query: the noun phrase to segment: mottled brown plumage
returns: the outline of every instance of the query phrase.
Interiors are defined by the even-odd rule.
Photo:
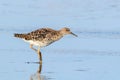
[[[36,30],[26,34],[15,34],[15,37],[21,38],[26,40],[30,40],[41,41],[45,39],[45,38],[50,39],[57,38],[57,36],[63,36],[58,32],[60,31],[56,31],[49,28],[42,28],[37,30]]]
[[[40,52],[40,48],[46,46],[47,46],[52,43],[58,40],[64,36],[64,35],[71,34],[77,37],[77,35],[76,35],[69,30],[71,29],[64,27],[66,28],[63,28],[59,30],[54,30],[50,28],[44,28],[38,29],[29,33],[23,34],[14,34],[14,36],[22,39],[25,40],[25,41],[30,43],[30,48],[31,48],[36,51],[39,52]],[[39,47],[38,50],[34,49],[33,46],[34,45],[35,45]]]

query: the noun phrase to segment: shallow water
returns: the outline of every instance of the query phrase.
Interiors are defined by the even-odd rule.
[[[19,39],[13,37],[13,36],[12,32],[2,32],[4,33],[2,36],[2,40],[4,43],[2,42],[0,48],[0,64],[1,62],[0,71],[0,79],[5,80],[11,79],[14,80],[40,80],[71,80],[76,79],[81,80],[99,80],[103,79],[104,80],[108,79],[111,80],[116,79],[116,80],[120,78],[119,75],[120,71],[119,70],[120,65],[118,64],[120,60],[119,41],[119,39],[97,38],[93,38],[90,33],[89,35],[89,39],[88,37],[84,38],[79,38],[81,37],[76,38],[71,36],[67,36],[59,41],[54,43],[47,47],[41,49],[41,50],[43,57],[43,61],[41,69],[41,73],[38,73],[39,68],[40,70],[40,66],[37,62],[39,61],[37,55],[34,51],[29,48],[29,44]],[[86,36],[83,33],[84,37]],[[77,35],[81,35],[83,34],[79,34]]]
[[[52,1],[46,0],[43,1],[39,0],[19,0],[15,1],[7,0],[0,0],[0,40],[1,38],[0,47],[0,80],[119,80],[120,78],[119,73],[120,75],[120,69],[119,71],[120,66],[119,61],[120,63],[120,42],[119,44],[120,38],[120,23],[119,25],[120,17],[120,1],[116,0],[105,0],[107,1],[99,0],[94,1],[92,0],[63,0],[59,1],[53,0]],[[73,36],[69,35],[54,43],[46,47],[41,49],[42,54],[43,58],[43,62],[42,65],[38,64],[38,59],[37,55],[34,51],[29,48],[29,44],[24,42],[20,39],[14,38],[13,33],[25,33],[43,27],[48,27],[56,29],[59,29],[64,26],[68,26],[74,33],[78,35],[77,38]]]

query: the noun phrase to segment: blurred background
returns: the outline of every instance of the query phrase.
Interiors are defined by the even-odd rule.
[[[1,46],[0,47],[0,80],[7,80],[9,79],[14,80],[52,80],[72,80],[76,79],[81,80],[117,80],[120,78],[119,74],[120,74],[119,66],[120,56],[120,49],[119,51],[120,43],[120,5],[120,0],[11,0],[0,0],[0,42]],[[14,38],[14,33],[26,33],[44,27],[49,27],[58,30],[64,27],[70,27],[71,31],[78,35],[78,39],[70,35],[66,36],[59,41],[54,43],[47,47],[41,49],[43,57],[43,61],[41,74],[38,74],[37,71],[40,65],[34,62],[38,62],[38,58],[35,52],[29,48],[29,44],[24,42],[20,39]],[[26,63],[31,61],[31,64]]]

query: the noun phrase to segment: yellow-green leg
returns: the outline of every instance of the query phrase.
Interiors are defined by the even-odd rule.
[[[37,51],[40,62],[41,65],[42,63],[42,53],[40,52],[40,48],[38,48],[38,51]]]
[[[38,50],[34,48],[33,49],[33,44],[30,44],[30,48],[32,49],[36,52],[37,52],[40,62],[41,65],[42,61],[42,53],[40,51],[40,47],[38,47]]]
[[[30,48],[37,52],[37,49],[33,48],[33,44],[30,44]]]

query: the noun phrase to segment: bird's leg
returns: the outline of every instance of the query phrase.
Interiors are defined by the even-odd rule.
[[[40,48],[38,48],[38,51],[37,51],[40,62],[41,65],[42,62],[42,53],[40,52]]]
[[[42,70],[42,64],[43,63],[39,64],[39,69],[38,67],[37,73],[39,73],[40,74]],[[40,79],[39,78],[39,80],[40,80]]]
[[[33,49],[33,44],[30,44],[30,48],[37,52],[40,62],[41,65],[42,61],[42,55],[40,51],[40,48],[38,48],[38,50],[34,48]]]
[[[30,44],[30,48],[37,52],[37,51],[34,47],[33,49],[33,44]]]

